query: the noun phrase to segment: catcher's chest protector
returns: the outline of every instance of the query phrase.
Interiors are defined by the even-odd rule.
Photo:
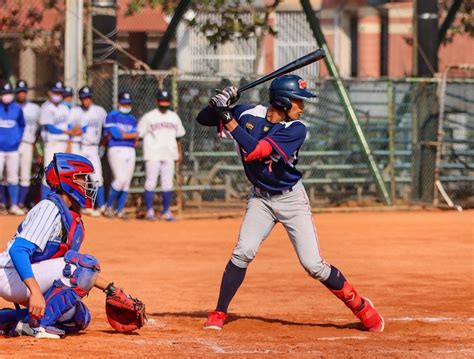
[[[70,210],[66,205],[60,195],[52,191],[48,196],[48,200],[52,201],[55,204],[59,211],[61,216],[61,220],[65,233],[62,238],[58,238],[58,241],[52,241],[48,242],[43,252],[34,253],[32,260],[32,263],[34,263],[50,259],[62,257],[69,250],[79,251],[84,237],[84,226],[80,214]]]

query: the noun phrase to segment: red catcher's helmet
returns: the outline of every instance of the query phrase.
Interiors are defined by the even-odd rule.
[[[53,159],[47,168],[45,174],[47,184],[55,191],[62,191],[83,208],[93,208],[97,192],[97,183],[90,180],[89,175],[94,172],[94,168],[91,162],[86,158],[77,154],[63,153],[55,153]],[[78,179],[78,175],[85,175],[85,179]]]

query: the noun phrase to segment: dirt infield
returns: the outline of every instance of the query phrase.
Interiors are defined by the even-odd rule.
[[[319,214],[315,216],[322,252],[326,259],[340,268],[362,294],[371,298],[386,320],[385,333],[370,333],[363,331],[351,313],[321,285],[304,273],[282,227],[278,226],[263,246],[247,273],[247,278],[230,307],[231,319],[222,332],[204,331],[201,327],[209,310],[215,305],[222,272],[234,246],[241,219],[205,220],[185,220],[174,223],[114,220],[85,218],[87,236],[83,251],[97,256],[101,260],[102,275],[143,300],[147,304],[149,323],[140,332],[127,335],[112,332],[105,319],[103,294],[95,289],[85,301],[94,315],[91,325],[84,334],[48,341],[23,337],[0,340],[0,357],[147,357],[200,357],[221,355],[251,357],[467,357],[474,357],[474,280],[473,276],[474,244],[474,212],[431,211],[425,212],[343,213]],[[2,249],[15,230],[19,219],[12,217],[0,217],[0,245]]]

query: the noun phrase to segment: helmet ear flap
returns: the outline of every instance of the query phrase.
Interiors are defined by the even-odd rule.
[[[290,99],[285,97],[274,97],[276,98],[272,98],[270,103],[274,106],[283,110],[286,111],[290,109],[292,105]]]
[[[60,184],[59,175],[58,175],[54,161],[48,165],[48,166],[46,170],[46,181],[47,183],[51,188],[56,190],[60,188]]]

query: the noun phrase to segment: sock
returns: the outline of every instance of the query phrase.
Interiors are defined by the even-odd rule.
[[[1,194],[2,202],[6,207],[7,205],[7,186],[3,185],[0,185],[0,190]]]
[[[41,198],[42,200],[47,198],[47,197],[50,192],[51,191],[49,186],[42,184],[41,191]]]
[[[117,208],[117,212],[122,212],[125,206],[128,194],[128,192],[126,191],[121,191],[118,200]]]
[[[28,315],[28,308],[18,310],[14,309],[1,309],[0,312],[0,328],[3,326],[7,326],[9,325],[14,326],[20,320],[21,320]]]
[[[17,184],[15,185],[10,185],[8,186],[8,190],[10,198],[11,205],[18,205],[18,201],[19,195],[20,186]]]
[[[354,312],[358,312],[362,309],[364,305],[364,301],[353,287],[345,278],[342,273],[335,267],[331,265],[331,272],[329,277],[326,281],[322,281],[323,286],[324,285],[350,309]]]
[[[29,186],[20,186],[19,197],[18,203],[21,205],[25,205],[25,203],[29,190]]]
[[[111,186],[110,187],[108,195],[107,206],[108,207],[112,209],[116,200],[119,196],[121,192],[117,191]]]
[[[102,208],[105,202],[105,193],[104,186],[99,186],[97,195],[96,204],[97,204],[96,207],[100,209],[101,208]]]
[[[245,277],[246,271],[248,269],[238,267],[229,260],[224,272],[221,283],[220,292],[216,310],[227,313],[228,307],[232,299],[236,293],[243,281]]]
[[[162,214],[167,212],[169,211],[173,195],[173,191],[164,191],[166,192],[162,192],[163,207]]]
[[[149,210],[153,208],[154,191],[149,191],[145,190],[144,194],[144,198],[147,210]]]
[[[343,274],[335,267],[331,265],[331,271],[329,276],[327,280],[320,282],[324,285],[329,289],[332,290],[341,290],[343,287],[346,280]]]

